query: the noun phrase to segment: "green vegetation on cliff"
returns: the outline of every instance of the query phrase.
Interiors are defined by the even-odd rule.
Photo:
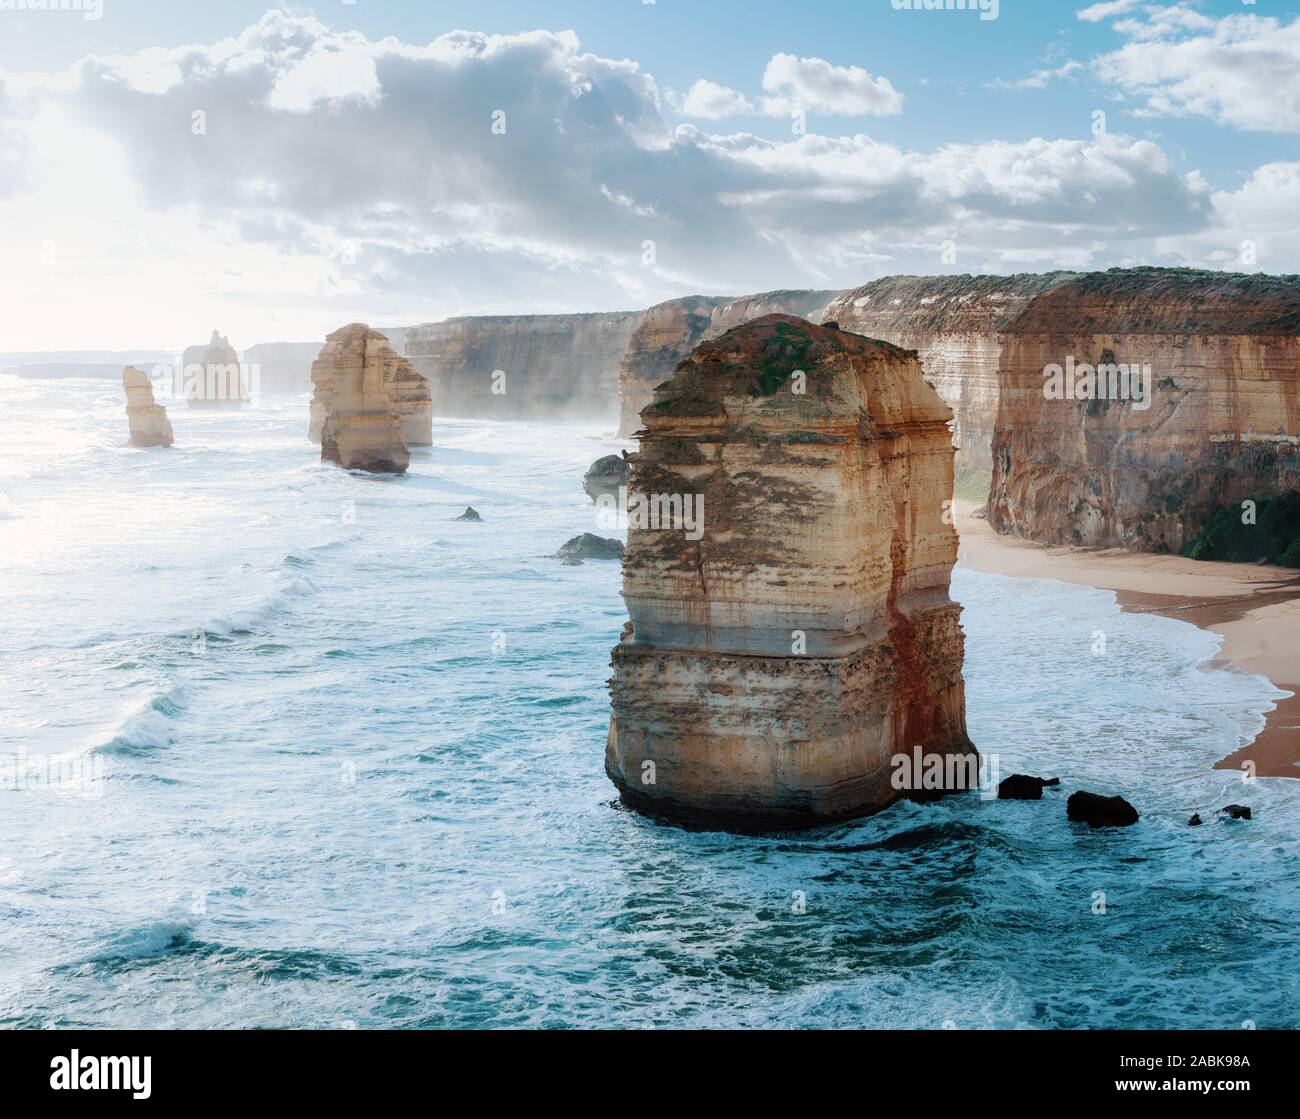
[[[1241,505],[1233,505],[1219,510],[1205,523],[1199,536],[1184,547],[1183,554],[1192,559],[1237,562],[1256,562],[1263,561],[1285,567],[1300,568],[1300,493],[1292,492],[1273,498],[1259,501],[1255,510],[1254,523],[1244,523],[1245,511]]]

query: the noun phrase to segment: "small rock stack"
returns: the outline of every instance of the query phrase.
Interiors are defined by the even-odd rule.
[[[172,427],[164,407],[155,402],[152,385],[147,375],[140,370],[128,365],[123,371],[123,384],[127,399],[126,410],[129,426],[131,445],[142,448],[173,445],[174,439]]]

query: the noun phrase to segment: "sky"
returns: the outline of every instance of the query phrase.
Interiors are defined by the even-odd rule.
[[[395,326],[459,315],[625,310],[692,293],[738,294],[782,288],[849,288],[893,273],[1008,272],[1153,264],[1300,273],[1300,2],[971,0],[972,11],[925,9],[926,0],[749,0],[518,0],[180,4],[167,0],[0,0],[0,351],[182,347],[221,329],[240,350],[258,341],[316,340],[349,320]]]

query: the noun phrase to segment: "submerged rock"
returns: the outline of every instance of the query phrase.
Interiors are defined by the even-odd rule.
[[[643,410],[639,452],[631,456],[631,489],[670,515],[630,525],[622,585],[631,620],[613,654],[612,711],[605,769],[626,803],[649,813],[743,827],[796,825],[877,810],[922,786],[911,755],[968,773],[962,787],[976,787],[977,754],[966,732],[959,607],[947,593],[958,541],[943,512],[953,489],[951,412],[925,382],[913,352],[783,315],[769,314],[699,346]]]
[[[609,455],[596,460],[584,475],[583,484],[584,491],[590,496],[594,503],[602,495],[617,496],[621,487],[627,486],[629,471],[627,460],[620,455]]]
[[[583,533],[565,543],[556,553],[556,558],[565,559],[618,559],[623,555],[624,545],[616,539],[602,538],[590,533]]]
[[[131,365],[123,370],[123,384],[127,400],[126,407],[131,445],[138,447],[172,446],[174,441],[173,430],[164,407],[155,402],[152,385],[147,375]]]
[[[1129,826],[1138,822],[1140,816],[1130,803],[1120,796],[1107,797],[1085,791],[1077,791],[1070,796],[1067,803],[1067,816],[1070,821],[1088,823],[1092,828]]]
[[[1015,800],[1038,800],[1042,798],[1042,789],[1046,786],[1059,786],[1060,778],[1045,779],[1033,776],[1016,774],[1005,779],[998,785],[998,799]]]
[[[1226,815],[1233,820],[1252,820],[1252,809],[1248,806],[1234,804],[1230,804],[1219,810],[1221,814]]]
[[[321,459],[344,467],[378,473],[405,473],[410,458],[386,383],[386,372],[395,356],[384,337],[362,324],[352,324],[330,334],[313,369],[313,383],[330,386],[329,410],[321,430]]]
[[[481,523],[483,518],[472,506],[467,506],[465,511],[455,519],[456,521]]]
[[[1193,814],[1188,821],[1188,826],[1201,826],[1203,823],[1202,819],[1199,814]]]

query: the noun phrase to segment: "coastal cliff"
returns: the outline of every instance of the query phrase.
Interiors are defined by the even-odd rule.
[[[323,426],[333,404],[335,376],[340,368],[335,351],[329,351],[329,340],[350,331],[354,333],[365,332],[370,360],[380,364],[393,411],[401,425],[403,442],[407,447],[432,445],[432,408],[430,387],[427,381],[405,358],[394,352],[387,336],[362,324],[352,324],[328,337],[326,346],[311,367],[312,399],[310,403],[308,438],[320,443]]]
[[[949,409],[923,379],[914,353],[784,315],[768,315],[699,345],[644,410],[640,450],[630,457],[629,536],[623,562],[623,591],[631,618],[614,652],[606,771],[627,803],[651,813],[740,824],[805,823],[880,809],[902,794],[891,777],[895,757],[912,753],[964,763],[976,756],[965,729],[961,613],[947,593],[958,540],[943,511],[954,481]],[[636,498],[653,512],[635,516]]]
[[[618,365],[643,315],[640,311],[586,314],[459,317],[406,329],[405,355],[432,386],[432,411],[439,415],[514,420],[612,420],[618,409]]]
[[[992,439],[998,411],[998,369],[1005,330],[1035,296],[1073,278],[1073,273],[1001,275],[888,276],[844,294],[826,309],[825,318],[848,330],[918,351],[925,375],[954,413],[954,440],[960,452],[958,462],[961,469],[988,472],[992,464]]]
[[[640,411],[651,401],[655,388],[670,377],[678,364],[702,341],[712,339],[745,322],[772,313],[788,314],[819,323],[827,304],[839,294],[833,291],[782,290],[737,298],[692,296],[671,300],[647,309],[619,363],[619,436],[630,437],[640,426]]]
[[[150,378],[141,370],[128,366],[123,371],[123,385],[126,397],[126,413],[128,419],[130,442],[133,446],[144,448],[159,446],[170,447],[174,441],[173,429],[164,407],[156,403]]]
[[[1187,548],[1216,510],[1300,489],[1300,277],[1231,274],[1182,269],[1142,268],[1084,275],[1036,297],[1007,330],[999,377],[999,407],[988,517],[996,531],[1054,544],[1123,547],[1138,551],[1177,552]]]
[[[395,363],[404,360],[392,352],[386,337],[356,322],[330,334],[312,370],[313,383],[329,387],[329,399],[321,404],[326,410],[321,433],[321,459],[347,468],[379,473],[404,473],[409,464],[409,453],[402,436],[402,426],[391,396],[388,375]]]

